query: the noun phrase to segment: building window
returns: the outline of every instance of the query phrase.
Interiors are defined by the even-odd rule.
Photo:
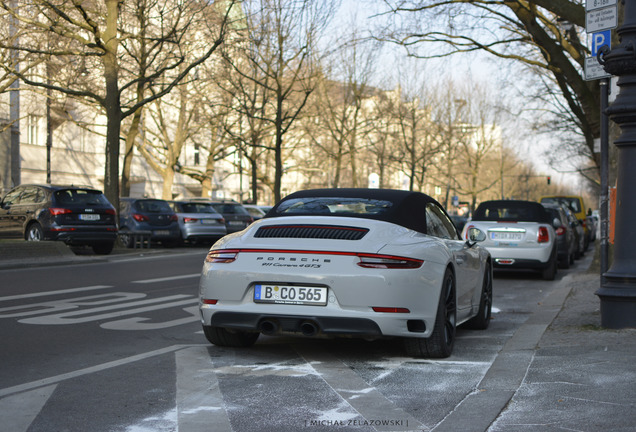
[[[195,144],[194,147],[194,165],[196,166],[200,165],[200,149],[198,144]]]
[[[37,116],[33,115],[27,115],[27,143],[30,144],[37,145],[38,141],[38,120]]]

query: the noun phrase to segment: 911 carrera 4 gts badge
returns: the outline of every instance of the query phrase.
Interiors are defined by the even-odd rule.
[[[300,258],[296,257],[279,257],[267,256],[269,257],[260,256],[255,259],[261,262],[261,266],[266,267],[276,267],[299,268],[321,268],[325,264],[331,263],[331,259],[327,258],[312,258],[304,257]]]

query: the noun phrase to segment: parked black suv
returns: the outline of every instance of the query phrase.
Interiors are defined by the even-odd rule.
[[[114,208],[101,191],[88,187],[45,185],[26,184],[13,188],[0,202],[0,237],[24,238],[29,241],[58,240],[72,246],[88,245],[98,254],[109,254],[112,250],[117,236],[116,213]]]

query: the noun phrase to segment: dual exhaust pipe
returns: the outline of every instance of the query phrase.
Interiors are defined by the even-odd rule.
[[[273,335],[279,332],[280,329],[280,325],[278,321],[270,319],[266,319],[260,322],[259,329],[260,332],[266,335]],[[314,321],[306,320],[301,322],[298,328],[303,335],[308,337],[316,335],[320,330],[318,325]]]

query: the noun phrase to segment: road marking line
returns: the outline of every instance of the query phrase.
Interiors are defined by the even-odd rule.
[[[4,430],[15,432],[26,432],[43,407],[56,389],[57,385],[53,385],[41,388],[0,399],[0,423]]]
[[[375,388],[371,386],[347,366],[334,356],[328,353],[315,350],[302,346],[294,346],[294,348],[321,376],[324,381],[347,403],[363,417],[368,421],[379,420],[394,420],[402,423],[393,425],[382,425],[374,424],[375,429],[381,431],[428,430],[428,428],[402,409],[397,407]]]
[[[210,356],[206,345],[206,348],[194,347],[185,349],[175,352],[176,368],[176,399],[178,422],[178,430],[193,432],[222,432],[232,430],[223,398]]]
[[[74,324],[102,320],[151,311],[186,305],[198,303],[198,299],[192,296],[186,295],[174,295],[153,299],[144,300],[109,306],[86,309],[23,319],[19,320],[20,323],[48,325],[59,325]],[[127,309],[116,312],[94,314],[97,312],[107,311],[126,308]],[[134,309],[128,309],[132,306],[147,305]],[[162,302],[170,302],[151,306],[146,306]]]
[[[79,377],[85,375],[98,372],[142,360],[172,352],[178,351],[185,348],[204,346],[208,345],[191,344],[193,345],[176,345],[144,353],[86,368],[67,373],[22,384],[11,387],[0,389],[0,398],[13,394],[38,388],[59,383],[63,381]]]
[[[169,277],[150,279],[134,281],[132,281],[132,283],[141,284],[145,284],[161,282],[193,278],[202,276],[201,275],[201,273],[194,273],[196,274],[182,275]]]
[[[5,301],[20,299],[31,298],[45,296],[66,294],[71,293],[85,291],[103,289],[113,288],[113,286],[99,285],[95,285],[97,286],[92,286],[61,290],[34,293],[10,296],[0,297],[0,302]]]

